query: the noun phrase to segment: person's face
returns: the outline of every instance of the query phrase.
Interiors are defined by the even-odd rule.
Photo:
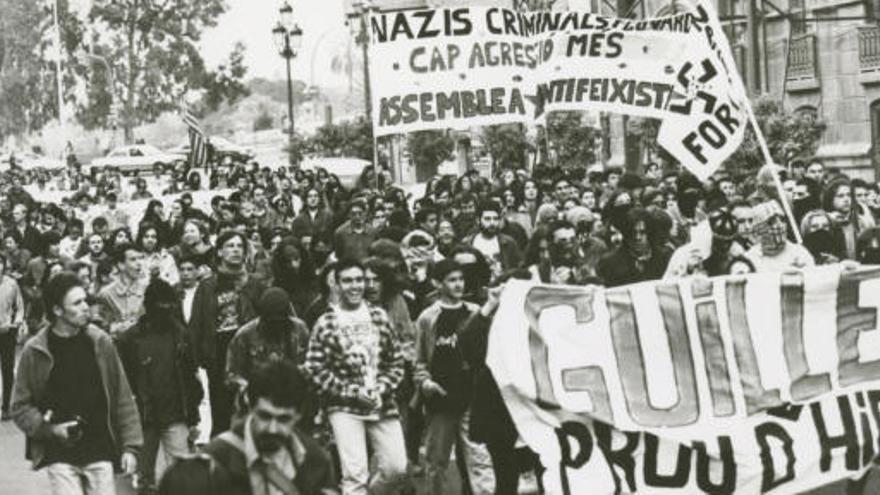
[[[376,228],[384,228],[387,224],[387,212],[381,209],[374,212],[373,219],[373,226]]]
[[[70,289],[65,295],[60,306],[55,306],[53,310],[58,319],[75,328],[82,328],[88,324],[90,315],[90,310],[86,299],[87,295],[85,290],[81,287],[76,286]]]
[[[275,251],[276,251],[281,244],[283,238],[279,235],[275,235],[271,238],[270,243],[270,250],[274,252]]]
[[[91,270],[86,266],[81,268],[80,268],[76,274],[77,277],[84,286],[87,287],[91,285]]]
[[[474,215],[476,212],[476,204],[472,201],[467,201],[462,203],[461,210],[462,215]]]
[[[104,247],[104,243],[103,238],[99,235],[91,235],[88,242],[88,247],[91,254],[97,255],[103,252]]]
[[[438,224],[437,229],[437,233],[438,243],[445,245],[449,245],[455,242],[455,234],[454,229],[452,223],[447,220],[444,220]]]
[[[437,232],[438,224],[438,215],[434,213],[430,213],[432,214],[427,215],[422,226],[425,230],[433,235]]]
[[[504,192],[504,201],[505,207],[509,209],[513,209],[515,207],[515,203],[516,203],[514,194],[510,191],[509,190]]]
[[[618,185],[620,177],[620,174],[614,173],[608,175],[607,184],[608,182],[608,187],[612,189],[616,189]]]
[[[139,278],[143,273],[143,265],[144,255],[140,251],[132,250],[127,250],[125,254],[125,260],[120,268],[123,273],[131,279]]]
[[[362,302],[364,297],[365,287],[365,275],[363,270],[358,267],[351,267],[338,272],[338,283],[341,302],[350,307],[358,307]]]
[[[284,192],[288,192],[291,190],[292,186],[290,179],[285,178],[280,181],[280,189]]]
[[[194,245],[200,242],[201,238],[201,233],[199,229],[194,223],[188,223],[184,225],[182,237],[183,242],[188,245]]]
[[[18,246],[18,244],[14,237],[10,236],[6,236],[4,239],[4,248],[9,251],[13,251],[17,250]]]
[[[73,239],[79,239],[82,235],[83,234],[82,229],[77,226],[76,227],[72,226],[68,228],[68,236]]]
[[[443,191],[443,192],[438,193],[435,200],[438,206],[443,207],[444,207],[449,204],[450,197],[448,192],[447,191]]]
[[[257,206],[262,207],[266,206],[266,194],[264,189],[261,187],[255,189],[253,194],[254,202]]]
[[[253,406],[250,423],[251,433],[257,451],[262,454],[273,454],[290,442],[296,423],[300,416],[294,407],[278,407],[271,401],[265,398],[259,398]]]
[[[808,187],[804,184],[796,184],[793,189],[791,196],[793,200],[799,200],[806,199],[809,195]]]
[[[873,208],[877,208],[880,204],[880,195],[873,189],[868,189],[866,199],[866,206]]]
[[[364,209],[360,205],[356,205],[351,207],[350,212],[350,218],[353,225],[358,226],[363,225],[365,218],[365,214]]]
[[[560,181],[555,184],[554,192],[557,200],[561,202],[565,200],[568,196],[569,192],[569,185],[567,181]]]
[[[154,251],[157,247],[158,243],[158,238],[157,233],[155,229],[149,229],[142,235],[142,245],[143,249],[150,252]]]
[[[182,217],[183,213],[182,203],[178,201],[174,201],[171,205],[171,215],[176,218]]]
[[[752,209],[747,207],[737,207],[732,210],[731,215],[736,225],[737,234],[744,237],[749,237],[752,232],[754,215]]]
[[[853,191],[854,196],[856,203],[862,206],[867,206],[868,189],[861,187],[856,187]]]
[[[254,215],[254,204],[250,202],[242,202],[240,210],[241,216],[246,219],[251,219]]]
[[[644,221],[639,221],[634,225],[633,230],[633,245],[639,246],[648,244],[647,226]]]
[[[811,217],[809,227],[810,231],[826,230],[830,230],[830,220],[824,215],[815,215]]]
[[[725,197],[729,199],[735,195],[736,190],[733,182],[725,180],[720,183],[719,186],[720,190]]]
[[[245,177],[239,177],[237,182],[237,186],[238,190],[242,191],[246,191],[248,188],[248,179]]]
[[[128,234],[124,231],[119,231],[115,236],[114,241],[114,245],[118,245],[124,243],[129,243],[130,241]]]
[[[19,204],[14,207],[12,213],[13,222],[18,223],[23,222],[27,217],[28,212],[26,206]]]
[[[480,228],[482,233],[488,236],[493,236],[497,234],[499,223],[499,217],[498,213],[492,210],[487,210],[482,212],[480,219]]]
[[[554,261],[564,262],[562,261],[570,261],[576,253],[577,247],[577,238],[575,230],[571,228],[559,228],[552,233],[553,243],[553,253],[559,258]]]
[[[806,176],[817,182],[821,182],[824,174],[824,168],[821,164],[815,163],[807,166]]]
[[[502,181],[505,186],[510,186],[515,180],[515,175],[513,171],[509,170],[506,170],[502,175]]]
[[[447,274],[439,284],[439,292],[448,298],[454,300],[459,300],[463,298],[465,291],[465,281],[463,271],[459,270],[455,270]]]
[[[646,171],[646,177],[656,180],[660,178],[660,169],[659,165],[654,164],[649,166]]]
[[[632,204],[632,198],[629,194],[624,192],[615,197],[614,206],[621,206],[628,205]]]
[[[308,207],[312,209],[316,209],[320,202],[320,198],[319,193],[315,190],[309,190],[306,196],[306,203]]]
[[[242,238],[238,236],[234,236],[227,240],[220,249],[220,258],[226,265],[238,266],[242,264],[244,259],[244,247]]]
[[[188,261],[180,264],[178,270],[181,284],[185,287],[194,287],[198,280],[198,270],[194,263]]]
[[[527,181],[524,186],[523,193],[526,200],[532,201],[536,200],[538,194],[538,190],[535,182],[531,181]]]
[[[618,247],[622,245],[623,239],[623,235],[618,229],[613,226],[609,225],[608,227],[610,232],[609,237],[610,244],[614,247]]]
[[[845,185],[839,187],[835,193],[832,203],[833,209],[838,212],[845,213],[849,213],[852,207],[851,188]]]
[[[583,192],[581,196],[581,205],[591,210],[595,208],[596,204],[595,194],[592,190],[588,190]]]
[[[364,297],[372,303],[377,304],[380,300],[382,289],[382,283],[377,273],[369,269],[364,272]]]

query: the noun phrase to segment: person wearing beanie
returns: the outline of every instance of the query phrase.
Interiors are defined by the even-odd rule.
[[[258,317],[242,326],[236,333],[229,345],[226,362],[226,374],[231,386],[243,391],[257,367],[273,362],[288,361],[298,366],[303,363],[307,348],[309,333],[304,322],[294,316],[293,307],[286,291],[277,287],[272,287],[265,290],[259,300],[257,307]]]
[[[805,246],[787,241],[787,223],[784,212],[778,202],[774,200],[770,200],[753,207],[753,231],[758,242],[746,252],[746,256],[753,264],[757,272],[777,272],[814,266],[815,262],[813,257]]]
[[[190,454],[190,441],[198,437],[199,408],[204,392],[197,376],[197,365],[191,348],[186,338],[183,325],[179,318],[180,312],[176,293],[172,286],[160,278],[152,278],[144,293],[144,313],[134,326],[122,332],[117,343],[122,363],[133,393],[143,427],[144,442],[139,465],[142,484],[140,493],[151,493],[155,488],[155,469],[160,443],[165,454],[165,465],[171,465],[175,459]]]

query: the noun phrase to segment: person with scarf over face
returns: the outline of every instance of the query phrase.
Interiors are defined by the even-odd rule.
[[[666,267],[654,260],[648,236],[649,214],[643,208],[633,208],[621,218],[617,219],[618,227],[624,237],[621,245],[599,261],[597,272],[607,287],[615,287],[660,278]]]
[[[777,272],[789,270],[793,268],[800,269],[815,265],[813,257],[804,246],[790,242],[786,239],[787,229],[785,216],[778,202],[772,200],[759,204],[753,208],[754,216],[754,231],[758,243],[746,252],[746,257],[754,266],[757,272]]]
[[[813,256],[817,264],[832,264],[838,262],[846,257],[846,249],[843,237],[835,236],[832,230],[833,221],[830,215],[823,210],[814,210],[805,214],[801,222],[800,227],[805,246]]]
[[[145,313],[134,326],[122,333],[117,345],[124,368],[133,392],[143,425],[144,444],[139,465],[142,484],[141,493],[152,493],[155,488],[155,466],[160,443],[166,458],[166,465],[173,463],[174,459],[189,454],[189,440],[198,437],[197,425],[200,419],[198,408],[204,392],[198,379],[195,359],[185,337],[183,326],[178,318],[176,293],[168,283],[159,278],[153,278],[146,289],[144,299]]]

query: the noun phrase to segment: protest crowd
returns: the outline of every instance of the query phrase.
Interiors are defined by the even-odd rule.
[[[422,197],[413,198],[393,183],[388,172],[367,167],[353,189],[322,169],[260,168],[257,163],[218,163],[204,174],[157,170],[154,177],[125,178],[109,169],[85,177],[74,164],[60,173],[11,171],[2,174],[2,280],[0,284],[0,353],[3,421],[13,420],[28,437],[28,456],[35,469],[46,467],[55,493],[77,493],[81,482],[93,493],[113,493],[114,471],[128,473],[141,493],[187,494],[216,493],[316,494],[421,493],[510,494],[541,491],[541,460],[522,445],[485,359],[489,329],[505,281],[514,278],[557,284],[613,287],[651,280],[788,270],[833,263],[880,264],[880,196],[877,184],[850,178],[809,158],[781,170],[785,195],[781,199],[765,173],[741,179],[718,173],[705,182],[675,167],[650,163],[638,174],[611,167],[597,172],[537,165],[532,172],[503,168],[490,180],[475,172],[433,178]],[[790,204],[803,243],[798,243],[780,201]],[[165,455],[164,476],[156,476],[159,448]],[[23,345],[15,368],[16,347]]]

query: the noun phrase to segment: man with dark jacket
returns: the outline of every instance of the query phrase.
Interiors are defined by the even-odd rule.
[[[63,272],[51,277],[43,290],[50,324],[27,343],[20,357],[12,403],[12,416],[19,428],[27,435],[28,457],[36,470],[47,466],[53,493],[69,493],[73,490],[95,494],[115,494],[114,464],[130,475],[135,473],[137,462],[136,455],[143,442],[141,424],[129,384],[110,336],[103,330],[88,324],[90,313],[85,290],[76,274]]]
[[[245,420],[213,440],[204,450],[216,461],[218,478],[229,480],[224,493],[264,495],[291,494],[318,495],[335,489],[333,465],[329,456],[313,439],[297,430],[295,426],[302,412],[304,398],[308,395],[308,384],[293,364],[281,361],[268,364],[255,372],[248,385],[247,396],[251,409]]]
[[[197,436],[195,429],[199,421],[199,404],[203,396],[202,384],[198,381],[196,364],[186,340],[183,327],[178,317],[176,294],[168,283],[158,278],[153,278],[145,291],[144,302],[146,313],[141,317],[136,325],[123,333],[118,341],[120,356],[137,402],[143,426],[144,440],[140,466],[142,492],[149,492],[155,488],[155,464],[160,442],[166,458],[166,465],[189,453],[189,440]]]
[[[243,234],[233,231],[229,231],[220,235],[216,243],[219,262],[216,275],[200,283],[194,295],[192,306],[192,313],[189,325],[196,342],[196,352],[200,365],[207,371],[212,419],[212,437],[229,428],[234,396],[227,385],[226,376],[226,359],[228,346],[238,328],[257,317],[257,304],[266,284],[245,269],[245,260],[247,243]]]
[[[480,207],[478,212],[479,232],[465,238],[463,243],[476,249],[482,253],[492,269],[493,276],[497,277],[505,271],[519,267],[522,260],[522,254],[514,239],[509,236],[499,232],[501,217],[501,206],[495,201],[485,201]]]

